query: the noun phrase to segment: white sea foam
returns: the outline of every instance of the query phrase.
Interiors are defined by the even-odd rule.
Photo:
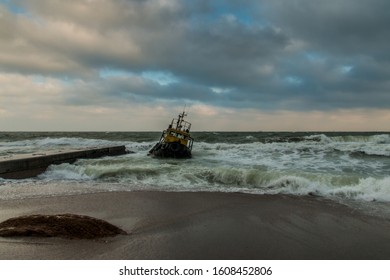
[[[239,166],[243,166],[262,165],[273,169],[282,170],[308,170],[328,172],[344,172],[349,169],[354,169],[361,173],[365,171],[369,173],[375,170],[376,172],[381,169],[385,170],[385,161],[369,161],[364,158],[357,158],[352,156],[352,152],[363,152],[367,154],[375,154],[386,155],[390,153],[390,145],[385,145],[382,147],[378,145],[371,145],[363,143],[336,143],[332,142],[326,144],[315,142],[281,143],[265,143],[253,142],[255,143],[241,144],[215,143],[216,144],[204,143],[198,143],[194,150],[194,156],[205,162],[212,161],[217,161],[221,164]]]
[[[305,136],[304,139],[311,141],[318,141],[322,143],[328,143],[332,142],[332,139],[324,134],[313,134],[315,135]]]
[[[360,179],[358,183],[354,185],[348,186],[343,186],[336,188],[332,189],[330,188],[325,191],[325,195],[333,195],[345,197],[351,199],[355,199],[369,201],[375,201],[390,202],[390,177],[387,177],[379,179],[370,177]]]
[[[83,166],[76,165],[74,164],[64,163],[60,165],[52,165],[47,169],[45,173],[44,173],[38,176],[42,179],[63,180],[78,180],[76,181],[92,180],[94,176],[88,176],[86,172],[86,168]]]
[[[295,170],[284,168],[275,168],[270,164],[249,165],[241,164],[237,166],[229,164],[222,165],[210,163],[203,165],[191,159],[186,166],[177,160],[170,160],[162,161],[139,155],[133,158],[131,154],[123,158],[84,160],[74,164],[63,164],[50,167],[40,178],[48,181],[73,180],[80,182],[109,183],[118,183],[144,189],[174,190],[179,191],[192,191],[207,190],[252,192],[264,194],[282,194],[303,195],[314,194],[320,196],[364,200],[390,201],[390,177],[384,176],[378,178],[362,176],[353,172],[348,173],[338,172],[316,172],[305,170]]]
[[[390,144],[390,135],[386,134],[379,134],[375,135],[358,135],[360,136],[353,135],[337,136],[329,137],[324,135],[324,139],[326,142],[330,140],[332,142],[361,142],[365,143],[369,142],[379,144]],[[328,138],[329,140],[325,139]]]

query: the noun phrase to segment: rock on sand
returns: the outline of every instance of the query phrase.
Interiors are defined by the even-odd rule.
[[[12,218],[0,223],[0,236],[5,237],[25,236],[48,237],[59,237],[71,239],[94,239],[104,237],[114,236],[120,234],[126,234],[126,232],[115,226],[105,221],[88,216],[71,214],[60,214],[56,215],[31,215]]]

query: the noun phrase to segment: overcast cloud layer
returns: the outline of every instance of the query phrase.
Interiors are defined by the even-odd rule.
[[[294,0],[251,1],[239,0],[222,1],[136,0],[131,1],[83,0],[0,0],[0,130],[159,130],[187,104],[196,130],[389,130],[390,116],[390,0]]]

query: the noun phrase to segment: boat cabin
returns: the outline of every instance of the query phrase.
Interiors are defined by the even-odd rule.
[[[191,123],[188,122],[184,120],[184,116],[186,116],[185,112],[184,112],[180,114],[179,115],[177,119],[172,119],[171,123],[168,127],[168,129],[164,130],[160,139],[160,143],[171,143],[178,142],[183,145],[188,147],[191,151],[192,150],[193,140],[189,133],[191,128]]]

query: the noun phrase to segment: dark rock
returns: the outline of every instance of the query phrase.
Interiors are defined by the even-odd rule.
[[[103,220],[102,220],[87,216],[71,214],[61,214],[57,215],[35,215],[23,216],[12,218],[0,223],[0,236],[5,237],[27,236],[46,237],[59,237],[71,239],[94,239],[104,237],[114,236],[120,234],[126,234],[126,232],[115,226]]]

